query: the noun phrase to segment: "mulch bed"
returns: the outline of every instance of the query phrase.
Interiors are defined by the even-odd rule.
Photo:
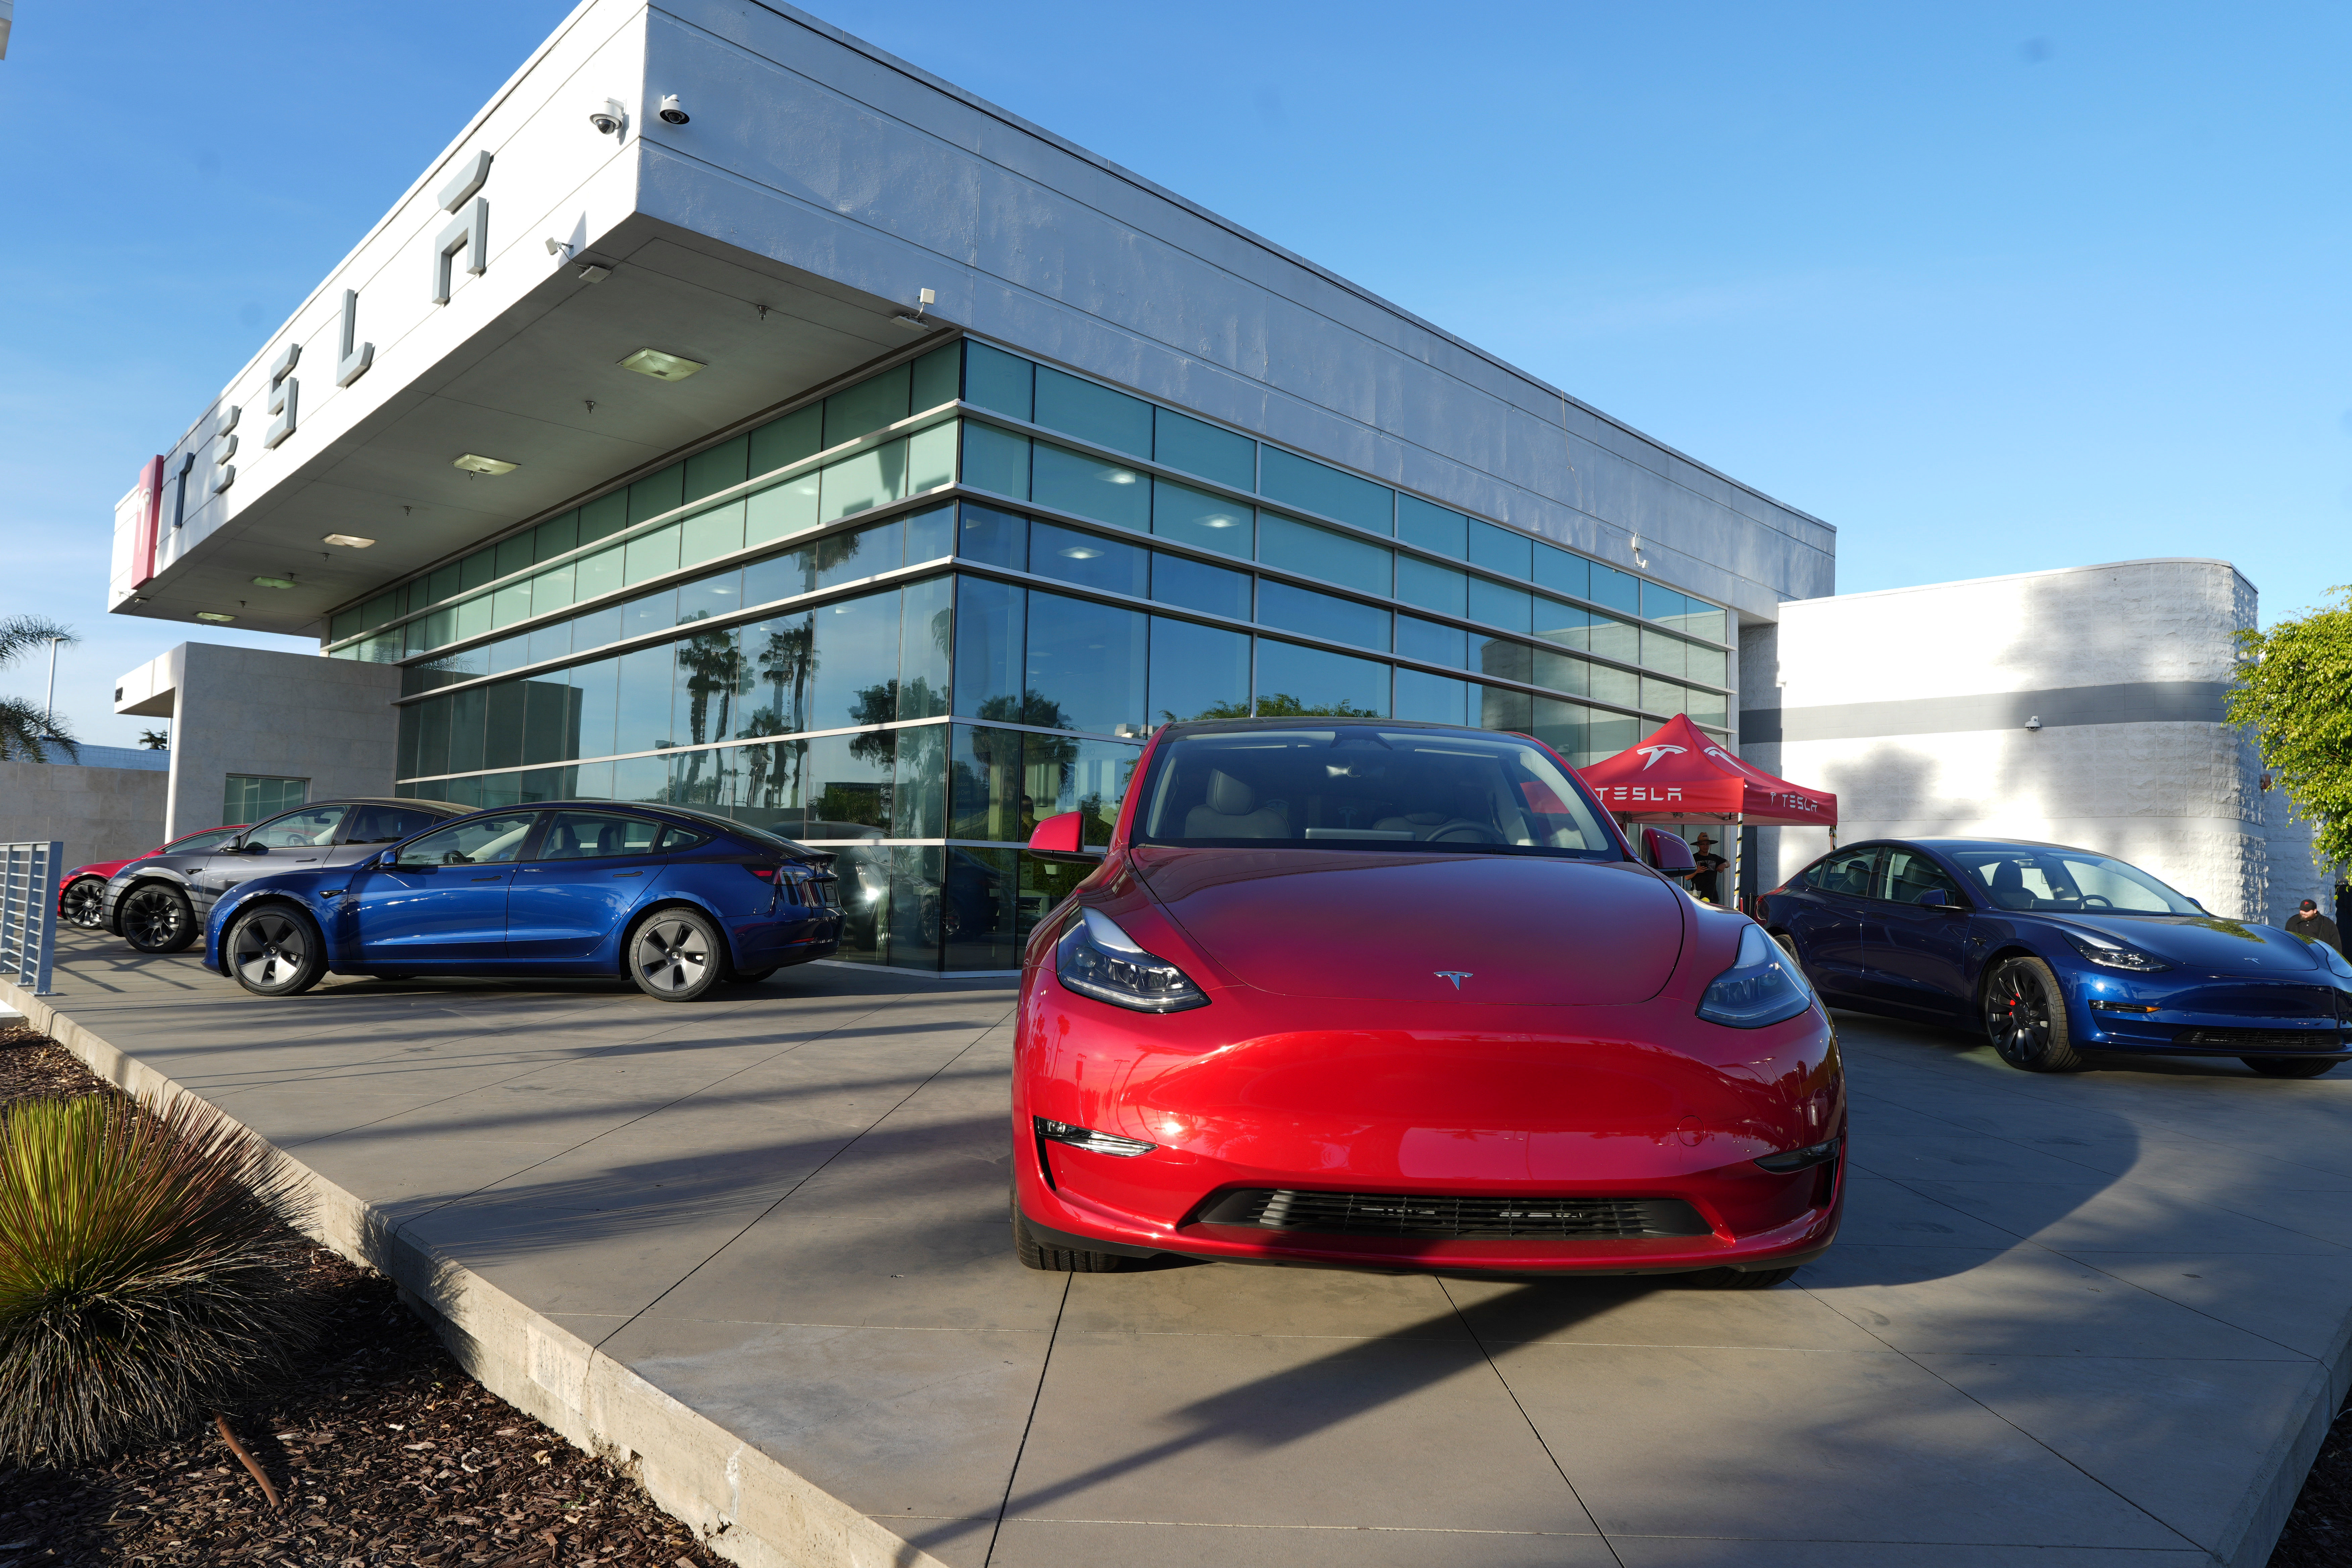
[[[286,1266],[320,1296],[328,1325],[294,1381],[257,1392],[228,1415],[233,1428],[287,1503],[275,1511],[208,1422],[168,1443],[134,1449],[100,1467],[0,1470],[0,1568],[94,1564],[157,1565],[280,1563],[291,1568],[614,1563],[717,1568],[720,1562],[686,1526],[659,1510],[627,1473],[584,1453],[483,1388],[457,1366],[436,1337],[399,1302],[390,1281],[288,1232]],[[24,1096],[95,1091],[105,1087],[63,1049],[26,1029],[0,1030],[0,1105]]]

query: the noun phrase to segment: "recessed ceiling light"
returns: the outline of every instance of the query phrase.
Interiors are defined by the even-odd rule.
[[[1072,545],[1062,549],[1059,553],[1066,557],[1080,560],[1089,560],[1097,558],[1104,552],[1100,550],[1082,545]]]
[[[235,622],[236,616],[224,613],[209,611],[196,612],[196,618],[201,621],[218,624],[226,624]]]
[[[298,584],[291,579],[270,576],[255,576],[251,581],[255,585],[277,589],[293,590]]]
[[[454,467],[471,473],[496,476],[514,471],[518,467],[516,463],[468,453],[455,459]]]
[[[369,549],[376,542],[373,539],[342,533],[331,533],[322,537],[321,542],[353,549]]]
[[[618,362],[621,366],[656,378],[672,382],[681,381],[708,366],[704,363],[645,347]]]

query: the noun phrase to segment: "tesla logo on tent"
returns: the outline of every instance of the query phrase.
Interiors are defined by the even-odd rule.
[[[1687,749],[1678,745],[1662,744],[1638,748],[1637,752],[1647,759],[1643,765],[1643,772],[1654,765],[1667,756],[1685,752]]]
[[[1472,972],[1439,971],[1434,973],[1437,977],[1446,979],[1450,982],[1454,989],[1458,992],[1464,980],[1473,977]]]

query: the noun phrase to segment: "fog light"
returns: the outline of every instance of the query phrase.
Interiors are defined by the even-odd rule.
[[[1156,1144],[1044,1117],[1034,1117],[1033,1121],[1036,1135],[1043,1140],[1120,1157],[1134,1157],[1153,1152]]]
[[[1764,1170],[1777,1173],[1790,1173],[1826,1163],[1837,1158],[1843,1140],[1833,1139],[1800,1149],[1758,1158],[1752,1162]]]
[[[2096,1011],[2134,1015],[2151,1015],[2162,1010],[2158,1005],[2132,1004],[2103,999],[2094,999],[2089,1002],[2090,1009]]]

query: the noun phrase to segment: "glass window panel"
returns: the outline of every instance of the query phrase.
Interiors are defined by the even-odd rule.
[[[567,619],[536,628],[528,635],[528,647],[524,662],[534,665],[566,657],[572,651],[572,641],[573,624]]]
[[[739,748],[731,815],[751,825],[792,836],[803,829],[804,744],[795,740]]]
[[[905,532],[904,563],[913,565],[926,561],[947,558],[955,552],[956,508],[949,503],[906,516],[901,521]]]
[[[1254,549],[1253,508],[1192,487],[1155,479],[1152,485],[1152,532],[1183,542],[1244,559],[1251,558]]]
[[[933,838],[945,836],[947,743],[949,725],[925,725],[897,731],[890,837],[903,838]]]
[[[1526,535],[1487,522],[1473,521],[1469,532],[1469,559],[1473,564],[1490,570],[1502,572],[1523,583],[1532,578],[1534,542]]]
[[[1251,615],[1251,575],[1162,552],[1152,552],[1151,596],[1158,601],[1245,621]]]
[[[1591,647],[1593,654],[1629,664],[1638,663],[1639,631],[1633,625],[1608,617],[1595,616],[1590,627]]]
[[[625,545],[625,583],[634,585],[677,570],[679,563],[680,526],[674,523],[631,539]]]
[[[1679,624],[1688,604],[1684,595],[1657,584],[1644,581],[1640,585],[1641,614],[1646,618]]]
[[[1250,438],[1160,407],[1155,413],[1154,457],[1158,462],[1244,490],[1255,489],[1256,443]]]
[[[1250,710],[1251,638],[1245,634],[1156,616],[1151,621],[1149,695],[1150,712],[1154,724],[1201,718],[1246,716]]]
[[[622,489],[583,505],[580,511],[579,543],[583,546],[617,533],[627,526],[627,491]]]
[[[1669,715],[1686,711],[1686,689],[1678,683],[1645,676],[1641,680],[1641,707],[1652,712]]]
[[[1045,862],[1023,852],[1016,857],[1020,864],[1020,886],[1018,894],[1016,938],[1024,942],[1030,931],[1064,900],[1089,873],[1086,867]]]
[[[1525,589],[1508,586],[1485,578],[1473,576],[1468,583],[1468,617],[1485,624],[1527,634],[1532,629],[1532,595]]]
[[[906,442],[902,439],[826,464],[822,474],[819,521],[830,522],[901,498],[905,495]]]
[[[630,652],[615,660],[618,675],[615,750],[622,752],[637,752],[666,749],[673,743],[672,710],[675,662],[671,647],[663,645]]]
[[[1116,742],[1030,733],[1024,738],[1023,808],[1031,822],[1066,812],[1080,813],[1083,843],[1107,846],[1141,750],[1139,746]]]
[[[1403,668],[1398,668],[1394,673],[1394,718],[1454,724],[1467,723],[1467,681]]]
[[[365,603],[361,611],[362,629],[373,629],[384,624],[395,612],[394,595],[378,595]]]
[[[1702,647],[1696,645],[1685,645],[1686,678],[1691,680],[1716,686],[1728,686],[1727,667],[1727,655],[1724,650]]]
[[[888,910],[885,944],[879,958],[893,966],[936,972],[940,963],[943,927],[948,917],[939,900],[943,879],[942,851],[936,847],[898,847],[875,852],[887,861]]]
[[[1474,638],[1477,661],[1476,668],[1482,673],[1498,679],[1519,681],[1530,681],[1532,673],[1532,648],[1527,644],[1503,638]]]
[[[901,597],[894,589],[819,608],[814,612],[815,649],[808,724],[815,729],[887,723],[896,717]]]
[[[982,343],[967,341],[964,372],[964,402],[1028,422],[1033,415],[1033,363]]]
[[[489,596],[483,595],[461,602],[456,607],[456,634],[458,640],[469,640],[492,630],[492,602]]]
[[[749,435],[740,436],[686,459],[681,501],[689,503],[746,481],[749,477]]]
[[[684,520],[680,540],[680,565],[690,565],[735,552],[744,547],[746,503],[741,498]]]
[[[907,438],[907,494],[919,494],[954,483],[958,434],[956,422],[945,421],[911,435]]]
[[[1684,710],[1695,722],[1706,725],[1723,725],[1728,723],[1727,699],[1722,695],[1685,688],[1683,697]]]
[[[446,781],[441,786],[443,799],[453,805],[477,809],[482,805],[482,780],[478,775]]]
[[[967,502],[961,505],[957,551],[960,555],[1014,570],[1027,569],[1027,520],[1012,513]]]
[[[813,547],[804,548],[750,563],[745,569],[744,603],[747,606],[769,603],[811,591],[814,586],[814,568],[815,552]]]
[[[814,548],[814,585],[819,589],[841,585],[894,569],[902,564],[902,525],[897,520],[818,541]]]
[[[683,504],[684,464],[676,462],[633,483],[627,489],[627,521],[632,525],[672,510]]]
[[[1143,532],[1150,528],[1150,489],[1143,474],[1042,442],[1035,444],[1031,496],[1038,504]]]
[[[1024,721],[1043,727],[1139,736],[1147,727],[1146,693],[1148,616],[1142,613],[1034,590],[1029,596]]]
[[[1393,590],[1392,551],[1297,520],[1268,512],[1260,516],[1258,559],[1265,563],[1386,598]]]
[[[618,659],[606,659],[576,667],[566,673],[578,700],[578,756],[591,758],[613,754],[615,750]]]
[[[1402,615],[1396,617],[1394,651],[1406,657],[1460,668],[1467,667],[1468,635],[1464,629]]]
[[[454,563],[433,572],[428,583],[428,597],[430,602],[438,603],[450,598],[462,590],[462,564]]]
[[[899,365],[829,396],[824,402],[824,447],[828,449],[902,420],[908,416],[911,390],[911,367]]]
[[[1386,488],[1274,447],[1264,447],[1260,458],[1260,494],[1389,536],[1394,528],[1393,493]]]
[[[1318,715],[1385,717],[1390,706],[1390,665],[1262,637],[1257,642],[1255,712],[1262,716]]]
[[[331,621],[331,641],[340,641],[356,635],[362,629],[360,611],[350,610],[336,614]]]
[[[1534,545],[1534,580],[1538,586],[1580,598],[1591,598],[1591,563],[1584,557],[1538,542]]]
[[[664,757],[640,757],[612,763],[613,784],[610,797],[616,800],[667,804],[668,798],[668,762]]]
[[[821,448],[822,405],[813,405],[763,425],[750,433],[748,472],[752,475],[765,474],[814,456]]]
[[[410,706],[398,710],[397,722],[395,780],[415,777],[420,771],[416,765],[420,713],[418,707]],[[192,845],[182,853],[193,852],[195,846]]]
[[[1575,656],[1538,647],[1533,653],[1532,683],[1554,689],[1582,695],[1588,691],[1588,672],[1591,666]]]
[[[1458,560],[1467,558],[1467,533],[1471,521],[1463,515],[1401,492],[1396,500],[1396,535],[1398,539]]]
[[[1462,572],[1400,552],[1396,561],[1396,597],[1406,603],[1448,615],[1464,616],[1467,610],[1468,575]]]
[[[532,559],[535,563],[543,563],[567,552],[577,546],[579,540],[579,511],[575,510],[541,523],[532,533]]]
[[[944,716],[949,712],[950,674],[953,650],[953,578],[940,576],[903,588],[898,718],[903,721]]]
[[[553,678],[522,682],[524,707],[522,763],[538,764],[572,760],[579,756],[581,695],[562,675]]]
[[[1634,717],[1594,712],[1588,722],[1588,761],[1579,765],[1585,767],[1629,750],[1649,728],[1647,721]]]
[[[1589,596],[1595,602],[1611,608],[1635,615],[1639,613],[1640,579],[1596,562],[1591,564],[1591,592]]]
[[[1477,688],[1478,725],[1483,728],[1524,732],[1529,729],[1533,721],[1532,699],[1528,693],[1490,686]]]
[[[809,690],[814,676],[814,614],[805,611],[796,615],[772,617],[745,626],[738,634],[747,690],[736,710],[734,739],[795,732],[806,726]]]
[[[673,644],[677,668],[676,727],[684,732],[677,737],[680,743],[698,745],[729,738],[736,723],[738,702],[750,694],[751,688],[737,627],[699,630]]]
[[[419,705],[416,710],[419,716],[415,772],[418,776],[434,776],[452,771],[448,765],[453,698],[438,698]]]
[[[531,614],[532,585],[528,578],[496,589],[490,596],[493,628],[501,628],[529,618]]]
[[[889,824],[896,745],[894,731],[881,731],[862,734],[845,734],[814,738],[800,744],[805,747],[803,794],[808,820],[804,833],[793,836],[816,839],[856,839],[885,837]],[[844,877],[844,905],[851,906],[851,879]]]
[[[622,633],[625,637],[630,638],[674,628],[678,622],[676,589],[667,589],[629,601],[623,607]]]
[[[959,715],[1016,722],[1023,721],[1024,591],[1018,587],[965,575],[957,580],[954,710]]]
[[[1590,613],[1538,595],[1534,601],[1532,629],[1535,636],[1560,647],[1585,649],[1590,647],[1590,626],[1594,618]]]
[[[613,799],[614,763],[605,762],[562,770],[571,781],[570,797],[579,799]]]
[[[1023,858],[1014,850],[953,847],[929,852],[945,863],[938,895],[942,942],[942,968],[951,973],[1019,969],[1026,933],[1020,920],[1020,887],[1017,862]]]
[[[609,605],[602,608],[572,618],[573,650],[584,651],[621,639],[625,616],[623,606],[616,605]]]
[[[529,771],[520,775],[520,804],[527,805],[543,805],[550,802],[579,798],[575,780],[577,770],[570,767],[551,767]]]
[[[1087,586],[1141,597],[1149,594],[1151,552],[1142,547],[1042,521],[1034,522],[1031,538],[1031,568],[1035,574]]]
[[[963,447],[962,481],[967,487],[1025,500],[1030,496],[1031,440],[976,421],[966,420],[960,423]]]
[[[1026,842],[1038,818],[1023,780],[1023,731],[960,723],[954,726],[950,772],[950,815],[947,837],[1008,842]],[[1054,742],[1074,747],[1079,742],[1046,737]]]
[[[1587,765],[1588,726],[1592,712],[1580,704],[1542,698],[1534,700],[1531,733],[1574,766]]]
[[[574,563],[575,582],[575,602],[585,602],[616,591],[625,585],[624,567],[625,553],[624,546],[615,545],[583,557]]]
[[[461,592],[487,585],[495,577],[495,552],[485,548],[472,552],[458,563],[461,579]],[[378,623],[373,619],[368,619],[367,615],[374,610],[375,602],[372,600],[363,612],[363,623],[371,626]]]
[[[959,399],[962,361],[962,343],[953,342],[917,358],[911,366],[912,392],[910,405],[912,411],[919,413]]]
[[[542,615],[570,606],[573,602],[574,564],[567,563],[539,572],[530,581],[532,614]]]
[[[1591,695],[1596,700],[1628,708],[1639,706],[1639,677],[1633,672],[1593,664],[1587,668]]]
[[[1265,625],[1387,652],[1391,642],[1391,612],[1374,606],[1295,586],[1271,579],[1259,580],[1256,619]]]
[[[745,498],[745,544],[763,543],[805,531],[818,526],[821,470],[812,469]]]
[[[467,773],[483,768],[484,725],[486,708],[485,689],[478,687],[453,693],[449,699],[449,773]]]
[[[1679,639],[1650,628],[1642,628],[1639,633],[1640,662],[1646,669],[1680,679],[1686,673],[1685,650],[1687,646]]]
[[[1141,458],[1150,458],[1152,450],[1152,405],[1043,365],[1035,370],[1034,423],[1075,436],[1092,444]]]

